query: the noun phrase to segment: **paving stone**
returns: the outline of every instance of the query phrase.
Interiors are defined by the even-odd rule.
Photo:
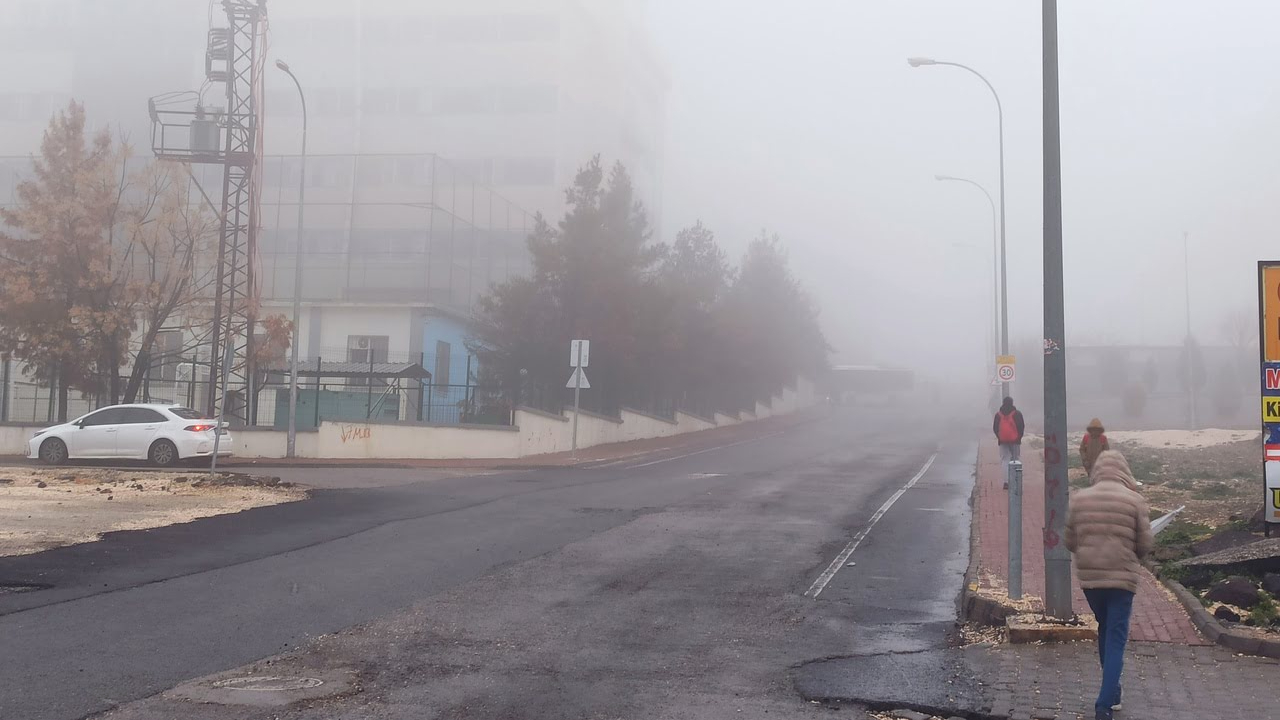
[[[998,451],[993,439],[985,439],[980,446],[978,456],[978,473],[972,529],[977,550],[978,577],[991,577],[1007,585],[1008,567],[1008,495],[1003,488]],[[1145,571],[1134,605],[1130,638],[1135,641],[1161,641],[1181,644],[1206,645],[1210,642],[1201,637],[1179,602],[1170,596],[1154,576]],[[1025,595],[1040,596],[1044,587],[1043,530],[1044,524],[1043,489],[1043,463],[1039,453],[1028,450],[1023,453],[1024,473],[1023,534],[1023,587]],[[1077,613],[1087,614],[1089,609],[1078,583],[1074,583],[1073,606]]]

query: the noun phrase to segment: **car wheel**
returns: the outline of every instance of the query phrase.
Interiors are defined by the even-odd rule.
[[[67,447],[64,442],[56,438],[50,438],[41,444],[39,452],[39,456],[42,461],[49,465],[60,465],[65,463],[69,457]]]
[[[158,467],[168,467],[174,465],[180,459],[176,446],[169,440],[161,439],[152,444],[148,453],[148,458],[151,463]]]

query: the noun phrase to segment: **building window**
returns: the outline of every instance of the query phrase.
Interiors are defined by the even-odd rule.
[[[448,393],[450,381],[451,351],[451,343],[443,341],[436,342],[435,370],[433,380],[437,394],[444,395]]]
[[[183,334],[181,330],[160,331],[156,336],[148,358],[148,377],[151,381],[176,382],[177,367],[181,360],[180,356],[183,345]]]
[[[357,181],[360,186],[379,187],[390,185],[394,182],[394,163],[393,158],[382,156],[360,156],[357,160]]]
[[[499,89],[497,95],[497,109],[498,113],[512,114],[555,113],[558,108],[558,88],[553,85],[529,85],[527,86],[505,87]]]
[[[350,179],[349,159],[314,157],[307,160],[308,187],[332,189],[343,189],[347,187]]]
[[[495,182],[506,185],[543,186],[555,184],[555,162],[553,158],[512,158],[503,161],[500,177],[495,178]]]
[[[465,87],[443,88],[436,91],[435,96],[434,110],[436,114],[445,115],[487,114],[493,112],[495,107],[495,88],[487,87]]]
[[[487,185],[493,183],[494,171],[494,161],[489,158],[472,158],[451,161],[458,171],[458,174],[473,182]]]
[[[431,178],[430,158],[422,156],[400,157],[395,160],[395,173],[396,181],[400,186],[415,187],[425,187],[430,184]]]
[[[396,114],[398,110],[398,103],[399,91],[395,88],[381,88],[373,87],[364,89],[363,100],[363,108],[365,112],[372,114]]]

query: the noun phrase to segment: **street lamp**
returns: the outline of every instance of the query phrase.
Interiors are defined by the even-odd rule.
[[[999,264],[999,237],[995,203],[990,194],[981,184],[969,179],[945,175],[935,175],[935,180],[961,182],[972,186],[981,191],[988,201],[992,212],[993,234],[992,258],[993,262],[992,286],[994,311],[993,316],[993,354],[999,354],[1000,344],[1000,295],[998,286]]]
[[[282,60],[276,60],[276,67],[288,75],[293,81],[298,91],[302,110],[301,167],[299,186],[297,229],[295,247],[295,265],[292,312],[293,336],[291,344],[289,409],[286,456],[290,458],[296,457],[297,406],[299,363],[299,349],[300,309],[302,273],[301,266],[301,246],[303,234],[306,168],[307,115],[305,97],[301,84],[291,71],[289,65]]]
[[[983,81],[992,93],[997,105],[999,140],[999,234],[1000,280],[1001,354],[1009,355],[1006,240],[1005,225],[1005,191],[1003,114],[1001,101],[994,87],[982,74],[970,67],[963,64],[920,57],[910,57],[906,62],[915,69],[924,66],[947,66],[959,68],[968,71]],[[1009,396],[1009,383],[1005,382],[1002,386],[1003,396]]]

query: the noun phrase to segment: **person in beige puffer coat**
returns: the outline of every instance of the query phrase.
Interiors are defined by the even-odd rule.
[[[1070,501],[1065,539],[1068,549],[1074,553],[1080,585],[1097,620],[1099,657],[1102,668],[1102,684],[1095,709],[1096,720],[1111,720],[1113,711],[1120,709],[1123,660],[1133,602],[1143,573],[1142,560],[1153,548],[1153,539],[1147,503],[1137,491],[1137,483],[1122,453],[1109,450],[1098,455],[1090,477],[1092,486],[1074,494]]]

